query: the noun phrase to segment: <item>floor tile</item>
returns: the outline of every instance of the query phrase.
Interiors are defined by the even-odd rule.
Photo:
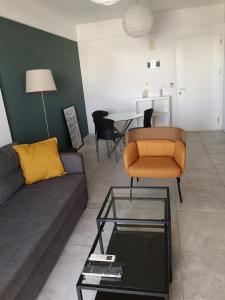
[[[177,211],[182,212],[180,211],[193,212],[220,212],[224,211],[225,213],[225,187],[221,186],[221,183],[219,179],[220,185],[219,187],[219,182],[217,186],[209,185],[210,186],[205,185],[201,185],[195,188],[194,185],[184,186],[186,187],[182,189],[183,195],[183,202],[181,205],[178,201],[177,204]]]
[[[223,154],[210,154],[210,157],[213,164],[215,168],[225,168],[225,153]]]
[[[82,269],[87,255],[89,251],[89,247],[80,246],[76,246],[73,250],[73,255],[61,255],[60,259],[56,265],[40,295],[37,300],[72,300],[77,299],[76,292],[76,283],[79,277],[81,269]]]
[[[224,154],[225,152],[225,144],[207,144],[209,145],[205,145],[205,148],[208,154]]]
[[[197,131],[195,132],[200,138],[206,136],[206,137],[209,136],[219,136],[223,135],[224,137],[224,132],[223,130],[219,130],[215,131],[216,130],[211,130],[209,131]]]
[[[198,158],[202,155],[208,155],[207,150],[206,148],[201,145],[199,146],[200,145],[195,145],[193,146],[189,144],[189,145],[186,146],[186,151],[187,151],[186,155],[187,159],[191,158],[193,159]]]
[[[225,186],[225,168],[217,168],[217,171],[218,175],[220,178],[224,186]]]
[[[212,144],[224,144],[225,142],[225,135],[223,134],[220,135],[202,136],[200,138],[203,144],[207,145]]]
[[[182,267],[183,288],[184,294],[184,300],[220,300],[225,299],[225,289],[224,285],[225,279],[225,254],[211,253],[185,252],[181,253]]]
[[[178,226],[180,243],[180,247],[182,251],[198,251],[202,252],[215,251],[225,251],[225,213],[198,213],[182,212],[178,212]]]
[[[186,164],[185,168],[188,170],[193,169],[211,169],[215,167],[213,165],[211,159],[208,155],[207,153],[202,153],[201,151],[201,154],[197,155],[187,155]]]
[[[180,252],[175,250],[173,250],[172,262],[173,280],[171,285],[170,286],[170,299],[173,300],[183,300],[183,285],[181,269],[181,259]]]
[[[210,169],[187,169],[184,174],[181,178],[181,182],[182,190],[187,190],[185,189],[192,190],[192,189],[196,190],[200,189],[201,190],[209,188],[215,189],[222,186],[222,182],[220,177],[216,169],[212,168]]]
[[[80,245],[84,246],[88,245],[92,245],[93,242],[97,233],[96,218],[99,210],[98,209],[94,209],[86,208],[80,220],[76,226],[68,242],[68,244]]]

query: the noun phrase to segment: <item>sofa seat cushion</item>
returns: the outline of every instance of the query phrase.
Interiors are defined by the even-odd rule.
[[[79,199],[79,194],[83,193],[83,189],[85,186],[85,174],[71,174],[40,182],[29,186],[25,186],[11,198],[0,207],[0,254],[0,299],[4,299],[10,300],[14,298],[18,291],[35,268],[40,260],[45,251],[48,247],[67,217],[71,209]]]
[[[139,157],[137,161],[135,162],[130,166],[129,166],[127,171],[129,176],[132,177],[156,178],[170,178],[179,177],[181,174],[181,169],[174,159],[170,157]]]

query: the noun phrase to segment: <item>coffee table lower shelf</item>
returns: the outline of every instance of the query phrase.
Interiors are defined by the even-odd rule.
[[[96,295],[96,300],[154,300],[168,299],[169,292],[168,269],[168,260],[167,262],[168,252],[167,235],[166,231],[160,232],[155,231],[151,232],[126,230],[116,230],[112,232],[106,253],[111,254],[115,254],[118,261],[124,264],[123,276],[121,281],[106,280],[102,279],[99,284],[99,289]],[[136,293],[132,294],[119,293],[120,289],[129,291],[130,289],[136,291]],[[136,294],[142,290],[148,291],[147,292],[146,296]],[[101,288],[105,288],[105,292],[101,292]],[[83,288],[85,288],[85,279],[83,283]],[[115,293],[110,292],[114,289]],[[112,290],[107,292],[107,289]]]
[[[163,300],[163,298],[147,296],[134,295],[122,294],[114,293],[110,293],[104,292],[106,293],[100,292],[99,291],[96,295],[96,296],[95,300]]]

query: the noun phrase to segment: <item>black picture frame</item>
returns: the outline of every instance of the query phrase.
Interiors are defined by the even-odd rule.
[[[76,112],[75,106],[69,106],[71,107],[64,108],[63,111],[67,126],[69,133],[70,138],[71,140],[72,148],[76,150],[77,152],[84,144],[83,139],[81,134],[79,125]]]

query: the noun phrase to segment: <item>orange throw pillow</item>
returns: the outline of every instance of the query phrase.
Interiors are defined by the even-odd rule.
[[[58,151],[58,147],[57,138],[51,138],[37,143],[31,144],[13,145],[13,147],[19,156],[21,168],[24,176],[26,180],[25,183],[27,184],[31,184],[38,181],[64,175],[65,171]]]

